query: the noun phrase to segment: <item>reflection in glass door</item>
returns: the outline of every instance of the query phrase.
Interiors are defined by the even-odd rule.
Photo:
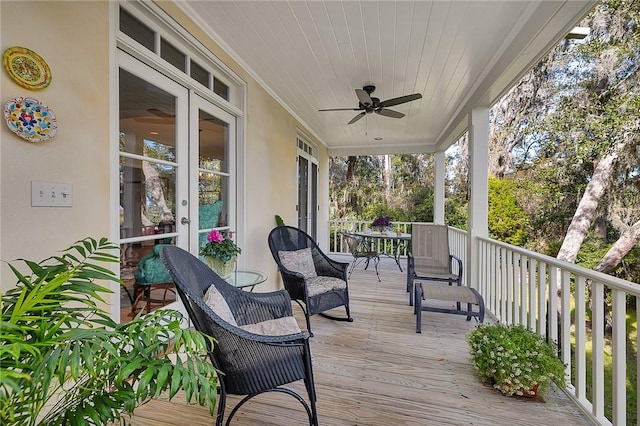
[[[118,166],[121,261],[120,274],[131,305],[129,316],[134,315],[139,308],[150,308],[150,304],[144,302],[153,298],[145,293],[161,284],[172,283],[165,269],[153,265],[160,261],[157,256],[161,244],[176,244],[184,248],[188,247],[188,225],[181,224],[179,218],[187,216],[188,208],[177,201],[188,198],[187,177],[188,167],[179,165],[188,161],[188,93],[187,89],[120,51],[119,86],[119,162]]]
[[[158,270],[166,272],[163,268],[156,268],[144,262],[162,262],[157,258],[162,244],[175,244],[196,255],[206,240],[207,232],[214,228],[235,230],[235,172],[236,168],[235,117],[125,53],[119,52],[119,177],[120,241],[122,250],[121,279],[131,283],[130,300],[133,304],[141,290],[140,283],[172,282],[168,274],[156,274]],[[153,276],[143,276],[146,269],[151,271]]]
[[[190,162],[192,171],[190,175],[194,190],[191,194],[193,200],[198,200],[192,204],[192,217],[198,217],[198,226],[191,227],[196,235],[192,235],[191,253],[196,253],[207,241],[207,235],[213,229],[218,229],[222,231],[235,230],[235,218],[233,214],[235,203],[235,179],[231,171],[235,170],[235,118],[231,115],[195,94],[191,100],[191,139],[196,142],[191,151],[193,155]],[[193,211],[197,206],[197,212]]]

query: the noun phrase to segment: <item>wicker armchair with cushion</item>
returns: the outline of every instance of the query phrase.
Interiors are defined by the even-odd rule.
[[[307,328],[311,333],[310,316],[318,314],[331,319],[350,322],[354,320],[350,315],[347,276],[347,270],[349,263],[335,261],[322,252],[313,239],[306,233],[300,229],[289,226],[280,226],[273,229],[268,236],[269,247],[280,272],[284,285],[292,300],[298,303],[304,312]],[[326,314],[326,311],[342,306],[346,308],[346,317],[338,317]]]
[[[316,396],[309,343],[309,333],[300,330],[292,313],[291,302],[285,290],[268,293],[253,293],[243,291],[227,283],[196,257],[177,247],[171,246],[163,249],[161,256],[175,282],[178,293],[195,328],[199,331],[216,339],[216,343],[209,350],[209,356],[213,364],[221,373],[219,377],[219,396],[216,425],[221,426],[223,422],[227,394],[246,395],[233,409],[226,422],[227,426],[240,407],[252,398],[266,392],[278,392],[293,396],[304,406],[311,426],[317,426]],[[308,395],[309,404],[297,392],[282,386],[303,379]]]

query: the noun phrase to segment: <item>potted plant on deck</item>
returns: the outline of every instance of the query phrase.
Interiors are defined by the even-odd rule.
[[[221,277],[224,278],[228,277],[234,269],[237,255],[241,253],[241,250],[232,239],[233,233],[229,231],[228,236],[214,228],[207,237],[207,242],[200,250],[199,254],[204,257],[205,263]]]
[[[520,325],[482,324],[473,330],[467,337],[474,366],[482,381],[490,384],[507,396],[518,396],[539,397],[545,401],[552,382],[561,388],[566,387],[565,367],[559,358],[555,344],[547,341],[541,336]]]
[[[377,229],[382,233],[392,229],[392,219],[389,217],[383,216],[379,216],[381,217],[378,217],[372,222],[371,227]]]
[[[3,426],[112,424],[144,402],[166,391],[170,400],[180,390],[184,390],[187,401],[195,400],[201,405],[208,405],[213,416],[217,392],[217,377],[213,366],[207,357],[206,348],[213,341],[193,330],[181,329],[182,314],[172,310],[158,310],[125,324],[116,324],[99,305],[104,303],[100,293],[113,293],[97,281],[120,282],[106,264],[119,262],[119,246],[104,239],[98,241],[89,238],[78,242],[62,253],[38,263],[22,259],[23,268],[8,264],[19,281],[16,286],[2,294],[0,336],[0,422]],[[184,362],[175,362],[175,357],[180,357]]]

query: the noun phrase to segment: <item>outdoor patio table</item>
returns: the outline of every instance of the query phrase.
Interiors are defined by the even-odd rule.
[[[252,292],[255,286],[264,282],[267,280],[267,275],[261,272],[252,270],[235,270],[227,277],[225,279],[228,283],[238,288],[242,288],[243,289],[247,288]]]
[[[411,234],[405,233],[397,233],[392,231],[386,232],[373,231],[369,230],[370,231],[358,232],[353,233],[366,239],[366,244],[374,250],[377,246],[376,242],[392,241],[394,244],[394,251],[392,255],[378,251],[382,255],[393,258],[398,266],[401,272],[403,272],[400,262],[400,248],[402,244],[411,241]]]

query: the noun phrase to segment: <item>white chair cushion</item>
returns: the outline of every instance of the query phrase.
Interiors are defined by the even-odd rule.
[[[306,279],[312,278],[317,276],[310,247],[294,251],[278,251],[278,254],[283,265],[289,270],[303,274]]]
[[[307,286],[308,296],[314,296],[334,290],[342,289],[346,288],[346,282],[338,278],[325,276],[316,276],[307,280]]]
[[[222,319],[226,322],[233,325],[233,326],[237,326],[237,323],[228,305],[220,293],[213,284],[211,285],[203,297],[203,301]]]
[[[277,336],[301,333],[301,331],[294,317],[289,316],[280,318],[273,319],[254,324],[249,324],[238,327],[252,333],[262,335]]]

